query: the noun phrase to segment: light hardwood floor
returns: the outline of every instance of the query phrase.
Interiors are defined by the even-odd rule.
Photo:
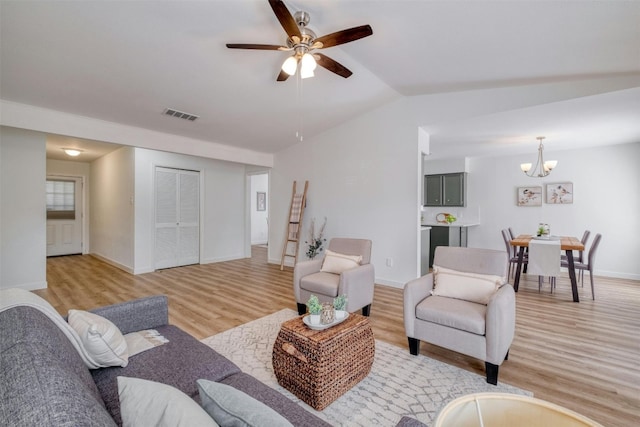
[[[536,277],[523,281],[517,296],[517,317],[516,334],[508,359],[500,368],[499,381],[532,391],[536,397],[561,405],[590,417],[607,426],[640,426],[640,281],[622,280],[596,277],[596,300],[592,301],[587,276],[584,288],[580,288],[581,303],[572,303],[568,278],[559,278],[556,292],[550,295],[548,282],[539,294]],[[169,297],[170,321],[199,339],[210,336],[284,308],[296,309],[292,291],[292,272],[266,262],[266,249],[255,247],[251,259],[175,268],[134,276],[102,262],[91,256],[74,256],[50,258],[47,264],[48,289],[35,292],[48,300],[62,315],[72,308],[87,309],[154,294],[164,294]],[[371,317],[375,337],[408,350],[402,316],[402,290],[376,285]],[[484,362],[423,343],[420,353],[484,376]]]

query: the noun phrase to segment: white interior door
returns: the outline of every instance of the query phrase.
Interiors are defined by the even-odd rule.
[[[199,172],[157,167],[155,183],[156,202],[155,215],[155,268],[160,269],[199,263]]]
[[[81,177],[48,177],[46,182],[47,216],[46,240],[47,244],[47,256],[56,256],[82,253],[83,239],[82,230],[83,204],[82,200],[83,190],[83,182]]]

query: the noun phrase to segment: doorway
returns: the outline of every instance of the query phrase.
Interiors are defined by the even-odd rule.
[[[46,213],[47,217],[46,234],[46,257],[64,255],[81,254],[83,250],[83,177],[47,176],[46,183]]]
[[[251,246],[268,247],[269,225],[268,207],[269,193],[269,173],[262,173],[250,175],[250,232]]]

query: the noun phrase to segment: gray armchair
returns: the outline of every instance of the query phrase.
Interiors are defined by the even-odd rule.
[[[297,262],[294,268],[293,288],[299,314],[304,314],[306,310],[306,304],[311,294],[318,296],[320,302],[332,302],[335,297],[343,294],[347,294],[347,311],[352,312],[362,308],[362,315],[369,316],[374,293],[374,281],[375,277],[374,268],[370,261],[372,244],[371,240],[343,238],[332,238],[329,243],[327,249],[340,254],[362,256],[360,265],[337,274],[321,271],[324,259]]]
[[[409,343],[410,354],[418,355],[421,340],[485,361],[487,383],[497,384],[499,366],[508,358],[508,352],[514,336],[515,328],[515,294],[511,285],[506,283],[493,293],[488,293],[486,305],[476,302],[443,296],[433,295],[434,281],[433,272],[405,284],[404,292],[404,324]],[[470,273],[507,277],[508,267],[508,258],[503,251],[461,247],[437,247],[435,251],[434,266]]]

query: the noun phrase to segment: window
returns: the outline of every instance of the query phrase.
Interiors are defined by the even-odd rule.
[[[75,181],[59,180],[46,180],[46,201],[47,219],[56,219],[75,220]]]

